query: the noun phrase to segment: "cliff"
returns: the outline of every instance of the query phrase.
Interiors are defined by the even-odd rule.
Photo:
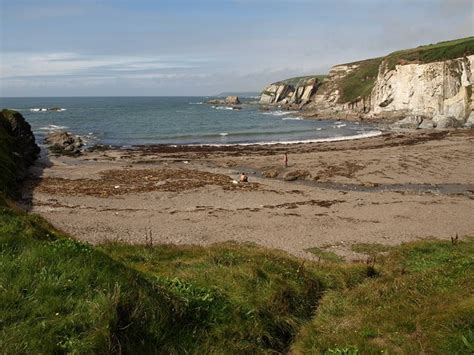
[[[372,102],[372,110],[375,115],[383,115],[387,113],[398,116],[402,116],[408,113],[431,118],[436,122],[448,117],[452,117],[461,122],[466,122],[472,112],[473,106],[472,88],[474,77],[473,73],[474,67],[474,55],[426,64],[414,64],[398,65],[391,69],[387,62],[382,63],[371,98]]]
[[[318,88],[321,84],[325,76],[308,76],[289,79],[271,84],[264,89],[259,100],[261,104],[303,105],[307,104]]]
[[[473,91],[474,73],[474,37],[462,39],[395,52],[383,57],[334,66],[323,82],[310,90],[301,102],[301,107],[312,112],[316,115],[338,118],[383,119],[396,119],[411,115],[417,115],[425,119],[432,119],[435,123],[454,118],[459,124],[474,123],[473,107],[474,103]],[[283,85],[272,84],[262,92],[261,103],[272,104],[291,103],[292,91]],[[270,101],[268,93],[275,92]]]
[[[0,111],[0,159],[1,163],[0,176],[0,193],[4,193],[11,196],[15,193],[17,182],[25,177],[28,168],[34,161],[37,157],[40,151],[39,147],[35,144],[35,138],[31,130],[31,126],[27,123],[21,114],[15,111],[7,110]]]

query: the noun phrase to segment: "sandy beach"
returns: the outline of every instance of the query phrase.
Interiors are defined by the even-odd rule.
[[[418,131],[399,133],[385,133],[379,137],[339,142],[265,146],[196,147],[151,146],[87,152],[79,157],[56,156],[46,153],[31,170],[31,176],[24,189],[22,204],[32,212],[42,215],[60,229],[81,240],[95,244],[104,242],[197,244],[204,245],[227,241],[248,242],[285,251],[300,257],[315,259],[308,249],[315,247],[324,248],[350,260],[362,259],[367,256],[350,250],[353,243],[374,243],[392,245],[423,238],[449,238],[456,235],[474,234],[474,130]],[[249,183],[236,183],[242,170],[249,175]],[[289,159],[288,167],[284,167],[283,156],[286,151]]]

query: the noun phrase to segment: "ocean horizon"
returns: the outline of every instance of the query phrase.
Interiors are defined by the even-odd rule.
[[[338,140],[368,137],[381,134],[375,127],[357,122],[347,122],[331,120],[315,120],[303,119],[298,112],[277,109],[261,110],[254,97],[242,97],[242,104],[239,109],[231,106],[206,104],[213,96],[82,96],[80,97],[24,97],[0,98],[0,107],[20,111],[31,125],[38,142],[42,143],[47,133],[57,130],[65,130],[81,136],[88,146],[103,144],[125,147],[139,145],[166,144],[173,145],[221,145],[284,144]]]

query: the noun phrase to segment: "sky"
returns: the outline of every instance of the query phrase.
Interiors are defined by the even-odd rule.
[[[293,76],[327,73],[332,65],[384,55],[396,50],[474,35],[474,1],[468,0],[101,0],[0,0],[0,97],[65,96],[198,96],[214,95],[223,92],[260,91],[269,83]]]

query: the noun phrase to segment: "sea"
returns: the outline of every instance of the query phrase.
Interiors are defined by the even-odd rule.
[[[157,144],[180,145],[216,145],[283,144],[306,142],[315,142],[361,138],[379,135],[380,131],[373,127],[362,123],[330,120],[312,120],[304,119],[297,112],[287,111],[276,108],[272,110],[262,110],[255,102],[256,98],[242,98],[241,110],[228,106],[218,106],[205,103],[213,97],[45,97],[43,98],[0,98],[0,108],[7,108],[19,111],[31,125],[39,144],[49,132],[56,130],[65,130],[81,136],[89,146],[101,144],[125,147]]]

